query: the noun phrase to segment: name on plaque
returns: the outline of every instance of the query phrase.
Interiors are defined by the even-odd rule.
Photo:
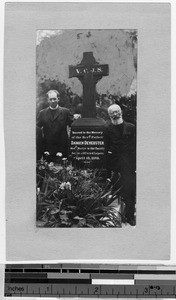
[[[90,68],[78,67],[80,68],[76,68],[76,73],[78,74],[82,74],[85,73],[83,74],[90,73],[103,73],[103,71],[102,67],[94,67]]]
[[[104,143],[103,130],[92,130],[88,129],[90,130],[73,130],[71,136],[71,153],[74,158],[79,161],[84,161],[85,163],[89,163],[92,161],[99,161],[103,158],[104,152]]]

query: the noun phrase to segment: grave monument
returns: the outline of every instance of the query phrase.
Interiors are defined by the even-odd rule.
[[[96,84],[103,76],[107,76],[109,73],[109,66],[106,64],[99,64],[95,59],[92,52],[84,52],[82,62],[76,66],[69,66],[69,78],[73,77],[77,77],[81,82],[83,86],[83,99],[82,118],[75,120],[72,124],[71,128],[70,149],[70,153],[73,158],[76,162],[78,166],[82,167],[86,166],[90,168],[102,168],[105,163],[104,149],[105,151],[104,138],[104,129],[106,124],[104,120],[96,117]]]

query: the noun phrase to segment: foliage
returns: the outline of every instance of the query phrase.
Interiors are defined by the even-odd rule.
[[[98,102],[99,104],[97,108],[97,113],[98,117],[100,117],[106,120],[108,120],[109,119],[108,112],[107,113],[108,107],[112,104],[118,104],[121,108],[123,113],[123,117],[125,121],[133,123],[135,126],[136,124],[136,111],[137,99],[137,95],[136,93],[129,96],[124,95],[122,96],[113,95],[109,94],[108,96],[104,94],[100,96],[99,95]]]
[[[109,94],[101,94],[96,93],[96,107],[97,117],[103,118],[105,121],[109,119],[108,112],[108,107],[112,104],[116,103],[122,108],[124,120],[131,123],[136,124],[136,109],[137,95],[136,93],[129,96],[125,95],[122,96]],[[59,105],[70,109],[72,113],[80,113],[81,115],[82,109],[82,98],[77,95],[73,94],[70,88],[63,83],[63,84],[55,80],[47,80],[44,82],[40,83],[38,92],[40,96],[40,101],[37,105],[37,113],[42,109],[47,107],[48,105],[46,97],[46,94],[49,89],[55,89],[59,91],[61,99]]]
[[[120,197],[119,196],[120,189],[117,191],[112,191],[108,184],[103,181],[101,172],[98,170],[93,170],[87,169],[81,170],[74,167],[65,159],[62,160],[62,164],[47,163],[44,159],[37,162],[37,226],[42,227],[121,227],[121,214],[118,206]]]
[[[124,117],[125,121],[130,122],[136,125],[136,107],[137,97],[136,93],[128,97],[126,96],[121,96],[116,102],[116,104],[120,105],[120,107],[122,108],[123,114],[123,119]]]

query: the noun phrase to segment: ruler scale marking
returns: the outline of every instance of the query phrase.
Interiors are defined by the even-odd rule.
[[[164,266],[128,266],[94,265],[69,264],[67,269],[67,264],[29,265],[30,264],[20,265],[13,264],[15,265],[6,265],[5,274],[5,295],[8,297],[21,295],[19,297],[26,296],[39,295],[40,298],[42,295],[54,297],[56,295],[70,297],[74,295],[80,297],[81,295],[99,298],[101,296],[108,297],[124,298],[125,296],[132,297],[152,298],[153,297],[160,298],[164,297],[169,298],[176,298],[175,290],[176,280],[176,267],[172,266],[170,270],[168,265],[165,270]],[[130,280],[135,282],[131,285]]]

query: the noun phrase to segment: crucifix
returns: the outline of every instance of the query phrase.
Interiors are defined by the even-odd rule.
[[[69,78],[73,77],[77,77],[81,82],[83,86],[83,106],[82,117],[85,118],[95,118],[96,116],[96,98],[95,100],[96,92],[96,86],[97,82],[104,76],[107,76],[109,73],[109,68],[108,64],[99,64],[95,59],[93,55],[93,52],[83,52],[83,58],[81,62],[81,63],[76,66],[69,65]]]

